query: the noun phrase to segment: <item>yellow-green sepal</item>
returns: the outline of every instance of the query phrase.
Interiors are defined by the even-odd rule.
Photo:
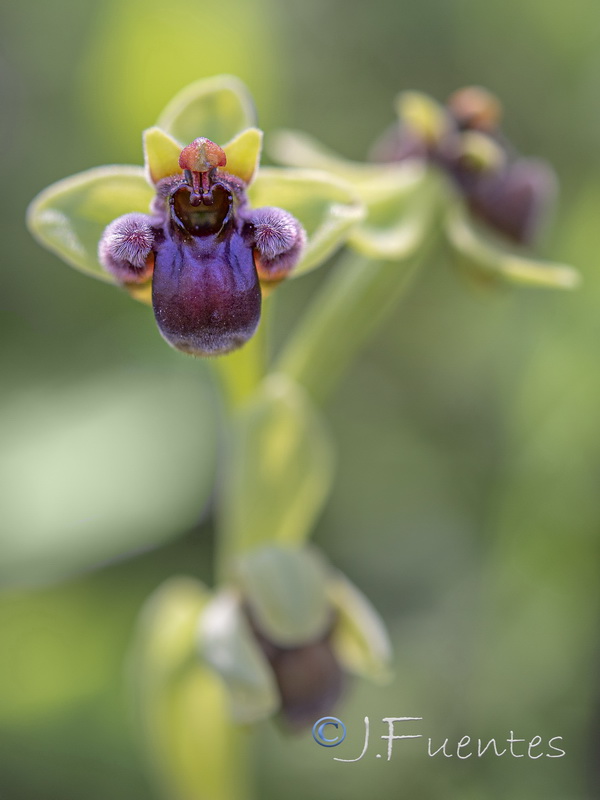
[[[407,91],[399,94],[395,100],[396,111],[401,122],[421,138],[430,144],[434,144],[442,139],[449,130],[451,125],[450,118],[443,106],[427,95],[419,92]]]
[[[235,564],[234,575],[236,581],[240,586],[253,618],[261,632],[273,643],[282,647],[291,647],[303,645],[321,638],[333,621],[327,591],[327,568],[316,552],[311,549],[268,545],[241,556]]]
[[[346,669],[377,681],[386,681],[391,677],[390,668],[392,653],[390,641],[383,621],[366,596],[340,572],[335,572],[330,577],[328,584],[328,598],[337,615],[337,620],[334,630],[332,642],[337,656]]]
[[[32,234],[40,243],[76,269],[106,282],[115,283],[114,277],[104,270],[97,259],[98,243],[106,226],[117,217],[130,212],[147,213],[153,196],[153,191],[146,180],[143,168],[134,166],[107,166],[87,170],[53,184],[41,192],[30,204],[27,214],[27,224]]]
[[[292,167],[321,170],[350,184],[363,203],[368,207],[374,202],[379,202],[388,198],[393,199],[409,193],[422,176],[424,167],[415,160],[399,164],[371,164],[353,161],[341,157],[309,135],[298,131],[282,130],[269,137],[269,151],[278,162]]]
[[[297,167],[301,165],[326,171],[351,187],[366,209],[363,219],[353,226],[348,237],[348,243],[359,252],[371,258],[391,260],[401,260],[417,247],[430,221],[431,204],[416,197],[425,194],[423,187],[430,181],[430,172],[422,162],[414,160],[388,165],[365,164],[341,158],[308,135],[293,131],[281,131],[271,139],[271,150],[279,161]]]
[[[197,651],[197,626],[202,613],[212,599],[208,590],[195,579],[175,576],[162,585],[147,601],[142,611],[129,664],[132,689],[136,700],[136,710],[148,771],[155,777],[165,796],[175,800],[248,800],[248,772],[246,732],[235,727],[230,721],[227,694],[218,676],[202,662]],[[237,765],[235,770],[230,769],[230,759]]]
[[[227,75],[220,75],[194,82],[178,93],[165,108],[159,118],[157,125],[181,143],[187,144],[199,137],[205,137],[221,145],[232,140],[242,131],[256,125],[256,113],[250,93],[244,84],[237,78]]]
[[[447,239],[460,267],[485,280],[496,280],[528,286],[562,289],[571,289],[577,287],[580,281],[579,273],[572,266],[537,260],[508,250],[489,234],[487,235],[468,219],[464,210],[456,204],[448,210],[445,222],[445,231]]]

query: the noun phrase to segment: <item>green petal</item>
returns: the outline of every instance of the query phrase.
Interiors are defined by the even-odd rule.
[[[155,776],[164,796],[174,800],[248,800],[244,732],[237,729],[230,722],[226,694],[218,677],[202,663],[196,651],[198,620],[210,597],[204,586],[192,578],[176,577],[167,581],[148,599],[141,614],[130,664],[131,685],[135,694],[137,715],[141,730],[148,771]],[[231,770],[231,759],[237,768]]]
[[[392,655],[390,641],[382,620],[368,599],[342,573],[337,573],[329,582],[329,598],[338,613],[338,621],[334,630],[333,642],[336,653],[342,664],[349,670],[376,680],[387,680],[390,676],[389,670]]]
[[[482,172],[500,170],[506,162],[507,156],[506,150],[490,136],[478,131],[466,131],[461,135],[457,144],[460,149],[458,156],[464,164],[468,164],[470,169]]]
[[[256,128],[250,128],[243,131],[223,147],[227,157],[227,162],[224,171],[239,177],[247,184],[251,183],[258,169],[261,154],[263,135],[262,131]]]
[[[199,137],[205,137],[221,145],[231,140],[241,131],[254,125],[256,121],[252,98],[244,84],[236,78],[228,75],[222,75],[194,82],[176,95],[163,111],[158,122],[158,126],[186,145]]]
[[[166,177],[182,172],[179,163],[179,156],[183,146],[159,127],[154,127],[144,131],[143,140],[146,174],[149,181],[154,184]]]
[[[279,707],[279,697],[274,676],[265,656],[257,643],[249,624],[239,605],[239,600],[233,592],[223,591],[208,605],[201,617],[199,628],[199,640],[201,653],[206,661],[223,679],[229,696],[231,712],[237,723],[252,723],[271,715]]]
[[[422,93],[410,91],[399,94],[395,101],[396,110],[401,121],[421,137],[427,141],[432,143],[440,140],[448,132],[450,121],[445,108],[427,95]]]
[[[282,647],[293,647],[308,643],[323,636],[331,620],[331,610],[326,590],[327,580],[327,570],[321,559],[311,550],[267,546],[240,558],[236,566],[236,576],[240,584],[244,598],[248,603],[258,628],[272,642]]]
[[[253,206],[278,206],[290,212],[301,222],[307,234],[307,243],[300,261],[292,274],[296,276],[315,268],[321,264],[338,248],[343,244],[356,224],[364,218],[364,208],[351,185],[324,172],[305,170],[262,168],[248,193]]]
[[[228,480],[224,483],[220,511],[225,564],[231,554],[239,555],[267,543],[299,544],[308,536],[325,500],[332,480],[333,456],[329,436],[316,410],[302,389],[284,376],[273,374],[258,392],[253,401],[241,411],[236,422],[229,458]]]
[[[115,283],[114,278],[103,269],[97,259],[98,243],[105,228],[116,217],[134,211],[147,213],[154,193],[146,181],[143,168],[132,166],[109,166],[91,169],[60,181],[43,190],[30,204],[27,214],[27,221],[30,231],[39,242],[75,268],[104,281]]]
[[[490,238],[486,236],[470,223],[462,209],[455,208],[449,212],[446,221],[446,233],[450,244],[458,258],[461,266],[487,279],[494,278],[505,280],[512,283],[549,288],[570,289],[576,287],[580,280],[579,273],[571,266],[536,260],[505,251]]]
[[[323,170],[351,184],[361,201],[368,206],[373,202],[378,202],[386,198],[394,199],[408,193],[423,174],[423,167],[415,160],[399,164],[380,165],[357,162],[341,158],[312,137],[301,132],[283,130],[269,137],[269,151],[278,162],[291,166],[301,168]]]
[[[215,451],[215,432],[209,391],[201,381],[186,376],[185,372],[135,374],[109,373],[79,387],[18,398],[6,409],[0,435],[4,445],[0,454],[0,481],[3,487],[3,535],[0,539],[0,582],[9,585],[33,585],[54,581],[162,543],[189,529],[197,521],[212,488]],[[173,419],[172,408],[180,409]]]

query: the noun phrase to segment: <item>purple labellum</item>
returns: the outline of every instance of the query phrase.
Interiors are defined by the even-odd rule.
[[[157,245],[152,294],[154,313],[161,334],[173,346],[185,352],[198,355],[216,355],[228,352],[240,346],[254,334],[260,320],[261,304],[260,286],[252,254],[233,212],[233,197],[231,192],[221,184],[212,184],[212,204],[192,205],[190,189],[185,184],[177,188],[169,197],[170,221],[165,227],[163,241]]]
[[[535,238],[540,222],[556,193],[556,180],[552,171],[544,162],[532,160],[518,159],[508,169],[496,175],[485,176],[475,184],[467,197],[472,212],[498,231],[518,243],[529,244]]]

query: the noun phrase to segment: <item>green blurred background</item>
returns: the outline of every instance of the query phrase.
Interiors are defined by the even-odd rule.
[[[498,93],[506,108],[506,130],[520,151],[550,159],[561,178],[561,202],[544,243],[544,253],[582,269],[584,284],[574,294],[472,288],[441,259],[431,264],[385,329],[356,362],[326,409],[340,450],[335,490],[315,539],[373,601],[393,631],[397,678],[383,689],[357,683],[339,712],[351,733],[340,757],[353,758],[361,748],[363,716],[370,715],[374,738],[384,733],[384,716],[422,716],[421,732],[440,746],[444,738],[479,737],[564,737],[565,758],[428,758],[421,739],[398,744],[392,762],[366,757],[358,764],[339,764],[308,735],[290,740],[269,724],[261,728],[258,777],[260,798],[365,797],[579,799],[600,797],[600,647],[598,557],[600,541],[600,274],[597,265],[600,242],[600,16],[596,0],[374,0],[352,3],[341,0],[231,0],[220,5],[180,0],[37,0],[3,5],[0,29],[0,151],[3,290],[0,298],[3,363],[0,567],[0,792],[1,800],[145,800],[156,795],[142,772],[124,677],[127,650],[138,610],[149,592],[170,574],[191,572],[210,582],[212,547],[205,511],[216,446],[210,386],[204,365],[171,351],[160,339],[148,309],[66,267],[32,241],[24,227],[25,208],[35,193],[54,180],[101,163],[140,163],[140,135],[175,91],[196,78],[222,72],[238,74],[254,93],[263,127],[301,127],[349,157],[362,158],[373,138],[393,119],[392,99],[400,89],[419,89],[442,99],[455,88],[477,82]],[[302,310],[327,269],[279,289],[279,331]]]

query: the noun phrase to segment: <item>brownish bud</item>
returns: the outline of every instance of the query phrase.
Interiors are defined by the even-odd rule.
[[[481,87],[473,86],[461,89],[453,93],[448,100],[447,106],[459,126],[464,129],[472,129],[489,132],[497,130],[501,120],[502,112],[502,107],[498,99],[491,92]]]

